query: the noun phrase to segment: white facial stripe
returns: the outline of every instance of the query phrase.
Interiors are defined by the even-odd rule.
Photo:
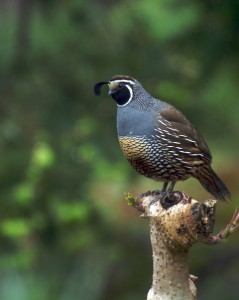
[[[135,83],[135,82],[131,80],[121,79],[119,80],[113,80],[109,82],[118,82],[129,83],[134,85]]]
[[[117,104],[117,106],[121,107],[125,106],[131,101],[133,97],[133,93],[132,89],[129,85],[125,85],[128,89],[130,93],[130,98],[129,99],[125,104],[121,105]]]

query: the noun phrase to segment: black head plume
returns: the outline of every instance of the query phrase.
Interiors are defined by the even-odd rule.
[[[94,87],[94,93],[99,96],[101,93],[101,89],[103,85],[108,84],[108,82],[99,82],[95,84]]]

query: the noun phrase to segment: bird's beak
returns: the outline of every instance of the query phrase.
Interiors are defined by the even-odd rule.
[[[108,95],[112,95],[116,90],[118,86],[118,83],[114,82],[110,82],[108,83],[109,89]]]

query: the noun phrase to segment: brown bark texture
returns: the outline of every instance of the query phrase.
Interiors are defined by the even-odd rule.
[[[149,219],[150,231],[150,237],[152,246],[153,258],[153,278],[152,285],[148,293],[147,300],[196,300],[196,289],[195,282],[197,277],[189,274],[189,267],[188,258],[189,250],[193,244],[200,242],[212,245],[216,244],[228,236],[238,228],[239,216],[237,208],[232,219],[225,229],[215,236],[212,235],[215,220],[216,200],[206,200],[202,202],[198,202],[182,192],[161,193],[156,191],[146,193],[141,195],[136,199],[129,194],[126,197],[130,204],[142,213],[141,216]]]

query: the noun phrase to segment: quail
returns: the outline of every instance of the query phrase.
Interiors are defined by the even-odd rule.
[[[154,180],[163,182],[162,192],[173,191],[174,186],[177,181],[183,181],[191,177],[196,178],[206,190],[219,200],[227,200],[230,196],[230,192],[222,181],[214,171],[211,166],[212,158],[210,151],[202,136],[180,111],[171,105],[155,98],[148,93],[143,87],[140,82],[131,77],[123,75],[118,75],[113,77],[108,81],[100,82],[95,84],[94,91],[96,95],[100,95],[102,86],[108,83],[109,89],[109,95],[117,102],[117,129],[119,142],[125,156],[132,166],[141,174]]]

